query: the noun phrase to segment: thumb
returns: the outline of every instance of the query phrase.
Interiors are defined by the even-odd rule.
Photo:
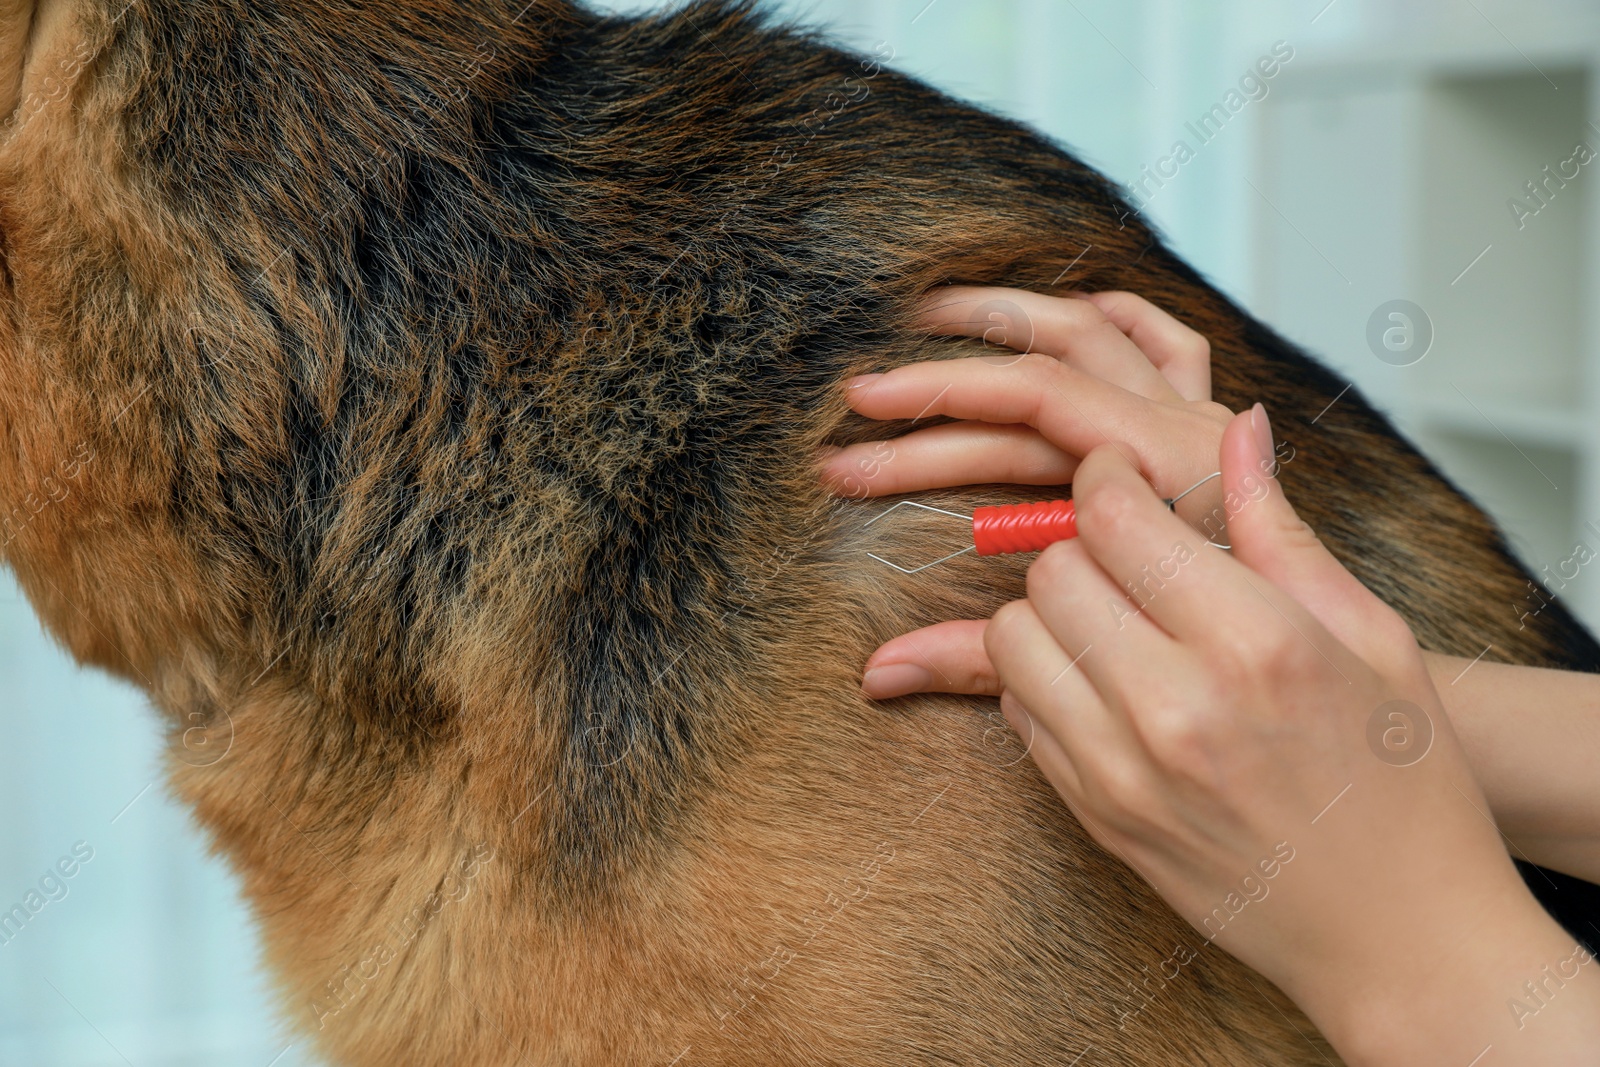
[[[1273,583],[1305,607],[1330,632],[1351,649],[1360,649],[1378,599],[1337,561],[1291,506],[1275,476],[1277,468],[1270,423],[1260,403],[1233,418],[1225,431],[1221,451],[1221,465],[1228,533],[1234,557]]]

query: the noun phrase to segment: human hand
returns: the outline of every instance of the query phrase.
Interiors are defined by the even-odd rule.
[[[1167,497],[1211,474],[1222,429],[1232,412],[1210,401],[1209,342],[1141,297],[1120,291],[1061,298],[1010,289],[952,287],[932,292],[923,303],[922,324],[933,333],[981,338],[994,349],[991,355],[925,362],[854,380],[848,398],[855,411],[874,419],[919,419],[946,415],[963,421],[917,430],[895,440],[893,459],[885,462],[878,442],[839,449],[824,462],[823,477],[843,496],[865,498],[983,482],[1062,486],[1070,481],[1081,456],[1113,439]],[[1197,515],[1206,510],[1197,499],[1185,503]]]
[[[842,495],[863,498],[968,484],[1001,483],[1056,485],[1070,482],[1082,455],[1113,440],[1164,496],[1173,496],[1215,471],[1217,450],[1231,411],[1210,401],[1209,344],[1204,337],[1139,296],[1118,291],[1066,299],[1007,289],[951,287],[929,294],[921,321],[936,333],[981,337],[995,349],[992,355],[922,363],[855,380],[849,399],[856,411],[880,420],[948,415],[963,421],[918,430],[896,439],[888,461],[880,442],[844,447],[826,460],[823,477]],[[950,621],[889,641],[869,662],[863,685],[869,696],[884,698],[922,690],[998,694],[998,686],[982,646],[983,621]],[[1179,503],[1178,512],[1216,537],[1223,523],[1220,483],[1213,480]]]
[[[1424,652],[1424,658],[1475,776],[1489,801],[1489,809],[1515,857],[1600,884],[1600,788],[1593,771],[1594,754],[1600,750],[1600,674],[1502,664],[1485,657],[1451,657]]]
[[[1084,458],[1074,482],[1080,537],[1047,548],[1029,570],[1027,599],[1003,607],[986,630],[985,645],[1002,687],[1001,708],[1039,766],[1093,837],[1146,878],[1199,933],[1269,977],[1301,1005],[1351,1063],[1467,1064],[1491,1045],[1520,1063],[1566,1063],[1596,1040],[1600,1014],[1593,967],[1582,977],[1575,962],[1565,1004],[1533,1026],[1506,1009],[1528,979],[1576,958],[1577,947],[1540,909],[1514,872],[1405,623],[1339,565],[1295,514],[1274,480],[1270,430],[1260,406],[1229,423],[1220,452],[1225,494],[1240,503],[1229,516],[1233,555],[1209,548],[1189,526],[1169,513],[1139,471],[1109,446]],[[1411,750],[1389,748],[1386,733],[1417,730]],[[1322,618],[1300,605],[1299,590],[1312,591]]]

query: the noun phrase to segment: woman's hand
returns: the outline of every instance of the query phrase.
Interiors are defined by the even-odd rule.
[[[1009,289],[951,287],[932,293],[924,303],[922,323],[933,332],[982,338],[994,349],[991,355],[921,363],[858,379],[850,385],[850,404],[860,413],[877,419],[920,419],[943,415],[962,420],[912,432],[894,440],[889,460],[879,442],[840,449],[825,460],[823,477],[841,495],[864,498],[969,484],[1002,483],[1061,486],[1071,481],[1082,455],[1112,441],[1164,496],[1174,496],[1214,472],[1218,445],[1231,412],[1210,400],[1209,344],[1204,337],[1137,295],[1119,291],[1066,299]],[[886,644],[869,662],[863,689],[875,699],[931,691],[997,694],[999,688],[982,647],[983,621],[952,621],[914,632]],[[1212,481],[1178,503],[1178,514],[1214,530],[1220,521],[1221,483]]]
[[[827,470],[839,490],[859,497],[976,482],[1074,483],[1080,538],[1049,547],[1029,570],[1028,599],[1007,606],[990,622],[948,622],[887,643],[870,661],[863,688],[876,697],[926,690],[994,693],[1041,768],[1093,836],[1136,869],[1198,930],[1202,952],[1213,940],[1279,984],[1306,1010],[1352,1064],[1458,1064],[1575,1062],[1600,1043],[1600,967],[1541,911],[1512,867],[1408,628],[1326,552],[1282,497],[1264,411],[1233,418],[1205,400],[1204,343],[1137,297],[1109,293],[1079,301],[962,290],[935,303],[958,320],[947,328],[1034,352],[911,366],[859,382],[851,403],[864,414],[890,419],[946,414],[968,421],[900,437],[887,465],[874,445],[835,454]],[[1217,468],[1218,442],[1233,556],[1210,547],[1160,500]],[[987,318],[1010,310],[1002,338]]]
[[[1600,985],[1594,963],[1542,912],[1514,871],[1405,623],[1339,565],[1298,518],[1271,476],[1275,454],[1260,406],[1230,422],[1222,443],[1222,481],[1231,502],[1232,555],[1212,548],[1166,508],[1144,478],[1115,448],[1098,448],[1082,461],[1074,483],[1080,536],[1043,551],[1028,573],[1028,598],[1000,610],[984,641],[1003,688],[1001,708],[1045,774],[1096,839],[1145,877],[1201,934],[1273,980],[1305,1009],[1352,1064],[1469,1064],[1492,1046],[1498,1063],[1574,1063],[1600,1045]],[[1552,972],[1565,977],[1538,1000],[1523,985]],[[1297,593],[1316,598],[1322,620],[1301,606]]]
[[[923,320],[935,332],[981,337],[995,349],[990,356],[904,367],[852,391],[852,403],[863,413],[889,418],[948,413],[968,419],[897,438],[889,462],[880,443],[840,450],[827,462],[827,475],[840,493],[861,497],[974,482],[1059,483],[1071,479],[1081,454],[1105,440],[1096,430],[1113,424],[1134,444],[1126,447],[1148,478],[1157,469],[1164,493],[1216,469],[1214,456],[1230,413],[1209,402],[1209,347],[1204,338],[1136,295],[1110,292],[1070,300],[1004,289],[951,289],[930,295]],[[1586,739],[1600,740],[1600,677],[1433,656],[1428,661],[1496,821],[1521,858],[1599,881],[1600,806],[1588,772]],[[998,696],[1001,685],[983,645],[987,621],[948,621],[889,641],[870,658],[863,681],[864,692],[879,699],[929,690]],[[1298,596],[1340,639],[1360,649],[1366,635],[1321,605],[1340,591],[1298,586]],[[1222,485],[1214,481],[1178,508],[1193,524],[1198,515],[1211,530]],[[1030,366],[1019,372],[1019,353],[1030,352]],[[1094,380],[1097,374],[1109,375],[1120,386]],[[1293,454],[1280,444],[1279,459]]]
[[[1465,751],[1471,768],[1487,797],[1496,823],[1516,857],[1600,884],[1600,780],[1594,772],[1595,755],[1600,752],[1600,675],[1520,666],[1427,653],[1423,655]]]
[[[922,322],[931,332],[983,338],[993,354],[921,363],[855,379],[850,388],[850,404],[857,412],[875,419],[923,419],[946,415],[963,421],[915,431],[895,440],[893,458],[885,462],[877,442],[843,448],[826,459],[823,477],[842,495],[860,498],[987,482],[1061,486],[1071,481],[1079,459],[1096,446],[1115,441],[1164,496],[1173,496],[1215,470],[1216,448],[1230,411],[1210,401],[1209,345],[1206,339],[1139,296],[1118,291],[1067,299],[1014,290],[952,287],[934,292],[924,303]],[[1198,500],[1184,502],[1198,514]]]

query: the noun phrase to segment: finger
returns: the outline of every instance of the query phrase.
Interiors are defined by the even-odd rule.
[[[1001,684],[984,647],[984,634],[989,621],[948,621],[907,633],[884,643],[867,661],[862,686],[866,695],[875,699],[886,699],[916,692],[939,692],[999,696]]]
[[[1049,296],[1018,289],[951,287],[932,292],[923,300],[920,325],[938,335],[959,335],[983,339],[988,346],[1012,350],[995,354],[1003,360],[1015,353],[1039,352],[1149,399],[1178,400],[1178,393],[1147,356],[1096,304],[1081,298]]]
[[[1085,674],[1109,709],[1123,715],[1128,681],[1158,671],[1175,651],[1171,638],[1145,617],[1141,605],[1115,584],[1091,556],[1086,546],[1074,540],[1050,545],[1030,566],[1027,577],[1028,601],[1055,640],[1065,649],[1077,650],[1077,669]]]
[[[1331,554],[1290,504],[1275,477],[1276,463],[1270,421],[1260,404],[1234,418],[1225,431],[1221,454],[1225,506],[1235,559],[1255,571],[1305,607],[1342,643],[1356,650],[1397,643],[1404,625]],[[1394,633],[1374,634],[1375,618],[1394,623]]]
[[[1207,546],[1199,534],[1169,510],[1145,480],[1112,448],[1094,450],[1080,465],[1073,487],[1080,542],[1099,567],[1143,606],[1145,616],[1174,638],[1204,642],[1214,633],[1219,617],[1240,628],[1263,624],[1268,609],[1243,580],[1237,565],[1223,551]]]
[[[1107,707],[1088,674],[1079,669],[1085,650],[1064,648],[1042,621],[1033,604],[1025,600],[1005,605],[994,617],[985,633],[985,648],[1007,694],[1027,708],[1034,722],[1056,741],[1078,771],[1080,779],[1107,766],[1119,768],[1130,766],[1140,751],[1130,725]]]
[[[1088,294],[1084,298],[1102,311],[1142,352],[1184,399],[1192,401],[1209,401],[1211,397],[1211,365],[1209,340],[1144,298],[1129,292],[1111,291]]]
[[[847,400],[855,411],[872,419],[916,419],[941,416],[993,424],[1026,424],[1036,428],[1047,441],[1068,455],[1081,457],[1098,446],[1114,441],[1148,469],[1188,470],[1188,457],[1215,449],[1215,425],[1196,411],[1154,402],[1044,355],[1032,354],[1002,368],[979,358],[932,361],[899,367],[884,373],[859,377],[851,383]],[[1150,458],[1122,443],[1145,441]],[[1186,486],[1161,485],[1162,492],[1175,492]]]
[[[1362,669],[1359,659],[1292,597],[1225,551],[1201,545],[1195,532],[1168,511],[1141,477],[1112,449],[1097,449],[1081,463],[1074,487],[1080,541],[1103,570],[1126,588],[1132,582],[1140,594],[1145,614],[1175,639],[1212,655],[1224,655],[1246,663],[1303,640],[1349,684]],[[1007,681],[1002,664],[997,664],[1003,681]]]
[[[1001,712],[1024,745],[1027,753],[1034,761],[1056,792],[1080,818],[1085,800],[1079,775],[1063,748],[1032,716],[1029,712],[1013,695],[1003,694],[1000,700]]]
[[[1117,809],[1101,783],[1085,778],[1059,743],[1033,719],[1027,708],[1007,692],[1000,700],[1001,713],[1028,747],[1028,752],[1045,777],[1089,836],[1133,867],[1126,840],[1120,841],[1110,826],[1127,824],[1123,812]],[[1095,787],[1092,794],[1084,788],[1086,780]]]
[[[838,494],[857,498],[906,493],[928,489],[991,483],[1038,485],[1063,485],[1070,482],[1078,460],[1050,443],[1027,425],[995,425],[970,421],[930,427],[890,441],[868,442],[842,448],[827,458],[822,469],[824,481]]]

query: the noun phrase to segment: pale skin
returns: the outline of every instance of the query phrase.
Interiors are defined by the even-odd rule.
[[[1209,400],[1209,347],[1202,337],[1132,293],[1056,298],[1002,290],[950,289],[930,297],[924,319],[931,330],[1015,342],[976,316],[982,303],[1008,299],[1027,318],[1030,355],[924,362],[852,383],[851,406],[873,419],[947,415],[962,421],[905,435],[887,464],[866,444],[827,456],[824,477],[857,498],[972,483],[1072,484],[1081,536],[1040,553],[1028,571],[1027,595],[984,621],[949,621],[888,642],[869,659],[862,687],[879,699],[925,690],[994,695],[1047,778],[1094,839],[1133,867],[1202,934],[1289,993],[1352,1065],[1577,1064],[1600,1047],[1600,966],[1545,914],[1518,877],[1508,853],[1600,881],[1600,682],[1592,676],[1460,660],[1421,652],[1405,623],[1339,565],[1296,514],[1276,482],[1271,425],[1260,406],[1236,416]],[[1421,758],[1381,759],[1368,735],[1375,716],[1386,726],[1395,707],[1433,729]],[[1215,550],[1186,520],[1223,506],[1232,553]],[[1160,501],[1218,468],[1223,476],[1170,513]]]

